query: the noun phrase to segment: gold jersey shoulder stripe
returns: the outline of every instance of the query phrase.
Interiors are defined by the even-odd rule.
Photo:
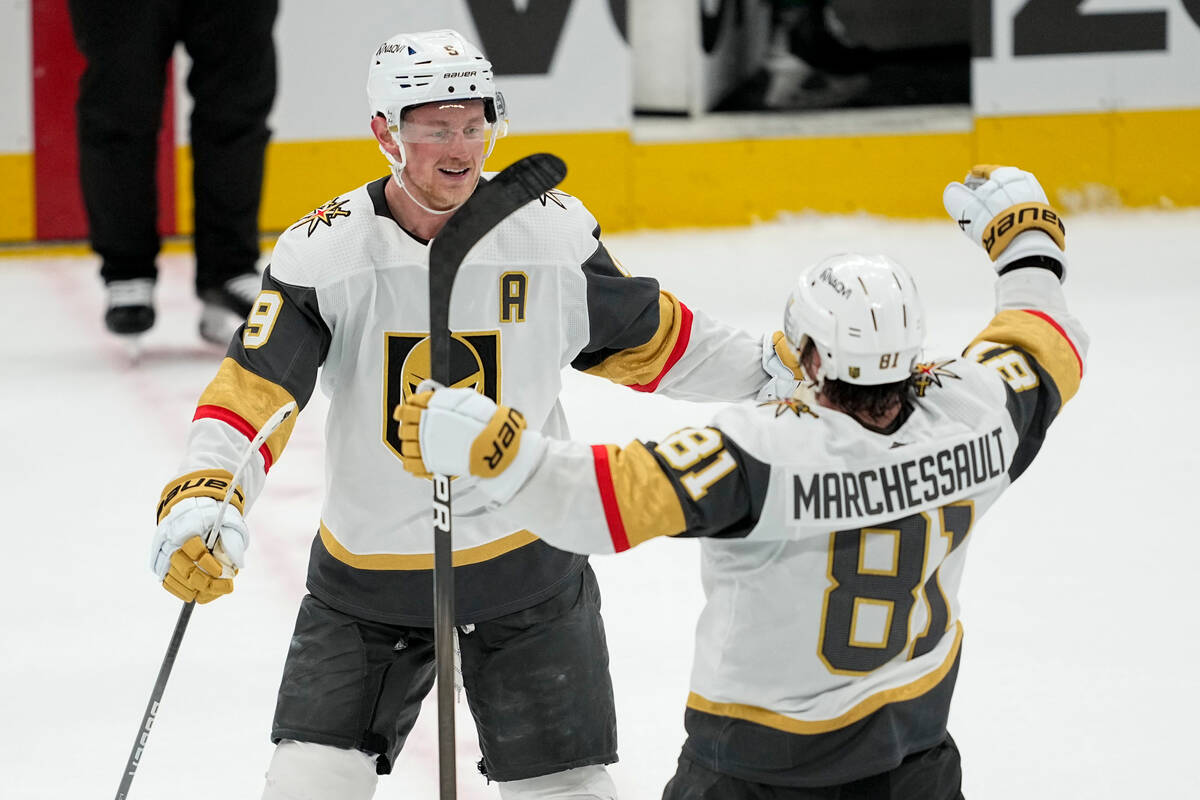
[[[615,353],[585,372],[604,378],[621,385],[641,387],[653,387],[669,367],[683,353],[676,353],[676,346],[684,329],[686,314],[680,301],[668,292],[659,291],[659,325],[654,335],[644,344]]]
[[[960,649],[963,632],[962,623],[957,621],[955,639],[944,661],[933,671],[905,685],[883,690],[871,695],[838,717],[824,720],[801,720],[760,707],[733,703],[714,702],[694,692],[689,693],[687,704],[689,708],[714,715],[744,720],[789,733],[807,735],[826,733],[843,728],[864,718],[888,704],[907,701],[919,697],[935,687],[946,677],[953,665]]]
[[[1083,369],[1081,358],[1074,344],[1063,329],[1046,314],[1030,310],[1016,310],[1010,309],[999,312],[984,331],[976,337],[968,349],[981,341],[985,341],[1017,346],[1033,356],[1051,376],[1057,386],[1064,406],[1076,393],[1081,381]]]
[[[657,461],[641,442],[635,441],[623,448],[610,445],[604,446],[607,453],[607,464],[613,492],[629,547],[633,547],[652,538],[677,534],[687,529],[683,509],[672,484]]]
[[[343,546],[322,520],[319,530],[321,541],[327,552],[337,560],[355,569],[388,571],[401,570],[433,570],[435,557],[432,553],[410,554],[381,553],[377,554],[357,554]],[[537,541],[538,537],[527,530],[521,530],[482,545],[453,551],[452,566],[457,567],[474,564],[490,560]]]
[[[216,374],[199,399],[197,408],[212,407],[223,409],[244,420],[254,431],[258,431],[277,409],[294,399],[288,391],[281,386],[246,369],[229,357],[225,357]],[[270,453],[269,464],[278,461],[293,431],[296,418],[294,413],[268,438],[265,445]],[[198,413],[197,417],[215,415]]]

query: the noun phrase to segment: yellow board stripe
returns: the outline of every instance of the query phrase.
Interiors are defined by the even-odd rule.
[[[523,156],[538,152],[556,152],[572,165],[562,189],[582,199],[608,232],[632,229],[745,225],[790,212],[852,213],[861,211],[889,216],[944,218],[940,192],[946,180],[961,173],[964,165],[982,162],[1018,165],[1035,173],[1050,197],[1067,212],[1094,202],[1098,187],[1105,201],[1129,207],[1175,207],[1200,205],[1200,171],[1179,167],[1193,162],[1200,131],[1200,107],[1006,116],[962,115],[960,123],[935,132],[894,132],[849,129],[841,135],[784,134],[759,139],[733,133],[714,140],[680,139],[651,140],[625,130],[510,135],[499,141],[487,168],[498,171]],[[332,197],[387,173],[373,138],[357,136],[348,139],[270,141],[259,222],[263,231],[284,231],[300,216]],[[35,237],[33,153],[0,154],[0,242],[29,242]],[[182,236],[193,232],[192,152],[187,145],[176,147],[176,229]],[[909,173],[924,177],[877,191],[877,174],[895,163],[906,163]],[[695,169],[696,164],[722,164],[721,171]],[[760,180],[764,165],[769,165],[773,180]],[[0,260],[11,253],[0,248]]]
[[[957,622],[955,640],[945,660],[936,670],[905,685],[881,691],[867,698],[843,714],[833,719],[813,721],[800,720],[759,707],[732,703],[720,703],[711,701],[694,692],[689,693],[687,704],[689,708],[711,714],[744,720],[789,733],[809,735],[824,733],[840,729],[859,721],[888,704],[911,700],[924,694],[939,684],[949,672],[953,665],[960,649],[963,631],[962,624]]]
[[[661,375],[671,357],[684,322],[684,315],[679,301],[668,292],[662,291],[659,296],[659,323],[657,331],[647,342],[637,347],[625,349],[610,356],[600,363],[586,370],[588,374],[599,376],[622,385],[644,386],[654,383]]]
[[[687,529],[682,506],[672,484],[652,454],[637,440],[624,447],[606,446],[612,486],[629,547],[633,547],[652,538],[677,534]]]
[[[1017,346],[1034,357],[1050,375],[1057,387],[1064,405],[1074,396],[1078,389],[1082,375],[1082,361],[1074,345],[1063,330],[1047,315],[1029,310],[1010,310],[1000,311],[985,330],[975,338],[970,347],[981,341]]]
[[[239,417],[251,426],[257,432],[276,410],[295,399],[286,389],[244,368],[228,356],[222,361],[217,373],[199,399],[198,407],[210,406],[226,410]],[[283,451],[294,428],[296,417],[294,413],[267,439],[266,445],[271,455],[271,463],[277,462]]]
[[[355,554],[341,544],[322,520],[319,530],[321,541],[327,551],[337,560],[353,568],[365,570],[433,570],[435,557],[432,553],[422,554]],[[453,551],[452,564],[456,567],[479,563],[493,559],[538,540],[537,536],[527,530],[522,530],[482,545]]]
[[[34,158],[32,153],[0,153],[0,207],[5,210],[0,216],[0,242],[19,242],[32,240],[36,235],[35,180]],[[12,107],[9,102],[7,112]]]

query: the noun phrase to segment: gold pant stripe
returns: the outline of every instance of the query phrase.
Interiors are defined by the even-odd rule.
[[[986,329],[971,343],[972,348],[979,340],[1017,346],[1034,357],[1050,375],[1057,387],[1064,405],[1077,392],[1082,376],[1082,361],[1077,350],[1060,326],[1050,317],[1040,312],[1025,310],[1004,310],[997,314]]]
[[[650,340],[640,346],[623,350],[610,356],[600,363],[586,370],[588,374],[599,376],[622,385],[648,385],[660,377],[673,352],[683,325],[684,315],[679,301],[670,293],[662,291],[659,296],[659,327]]]
[[[276,410],[294,399],[286,389],[247,370],[231,358],[227,357],[222,361],[218,371],[199,399],[198,406],[213,406],[226,409],[249,423],[257,432]],[[294,428],[297,415],[293,414],[267,439],[266,445],[272,457],[272,463],[278,461]]]
[[[800,720],[759,707],[732,703],[720,703],[709,700],[694,692],[689,693],[687,704],[689,708],[710,714],[744,720],[789,733],[811,735],[838,730],[859,721],[888,704],[911,700],[924,694],[939,684],[952,668],[960,648],[963,631],[962,625],[959,621],[956,625],[955,640],[946,658],[940,666],[932,672],[906,685],[884,690],[872,695],[836,718],[816,721]]]
[[[355,554],[340,543],[322,521],[319,530],[321,540],[326,550],[339,561],[355,569],[368,570],[432,570],[434,566],[434,553],[410,554]],[[487,543],[474,547],[454,551],[452,555],[452,566],[458,567],[487,561],[532,543],[539,538],[527,530],[522,530]]]

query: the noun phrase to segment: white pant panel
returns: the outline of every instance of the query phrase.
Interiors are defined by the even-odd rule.
[[[375,792],[377,780],[375,757],[357,750],[283,739],[277,746],[266,775],[266,784],[262,796],[263,800],[371,800]]]
[[[497,783],[502,800],[617,800],[616,789],[604,765],[591,765],[527,779]]]

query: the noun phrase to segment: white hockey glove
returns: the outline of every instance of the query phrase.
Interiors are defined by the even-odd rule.
[[[952,182],[946,186],[943,195],[944,206],[969,238],[982,246],[991,258],[998,273],[1003,274],[1009,266],[1020,260],[1035,257],[1035,261],[1023,263],[1048,268],[1057,273],[1061,281],[1065,277],[1067,265],[1065,254],[1065,227],[1059,215],[1047,202],[1045,192],[1032,174],[1011,166],[977,165],[968,173],[964,183]]]
[[[249,536],[242,514],[243,496],[237,489],[223,515],[217,542],[211,550],[203,544],[214,523],[232,475],[223,469],[186,474],[167,485],[159,505],[159,523],[152,542],[150,561],[151,568],[167,590],[184,601],[206,603],[233,591],[233,578],[244,565]]]
[[[761,387],[756,397],[757,402],[762,403],[786,399],[792,397],[805,377],[798,360],[798,355],[791,347],[782,331],[776,331],[771,334],[765,334],[762,343],[762,368],[771,378]]]
[[[497,405],[490,399],[472,389],[441,388],[429,381],[418,387],[418,392],[396,408],[392,417],[400,422],[401,458],[405,469],[418,477],[431,477],[432,473],[455,476],[471,475],[479,478],[478,488],[496,504],[504,503],[517,492],[536,468],[546,448],[545,440],[539,432],[527,430],[524,417],[514,409]]]

